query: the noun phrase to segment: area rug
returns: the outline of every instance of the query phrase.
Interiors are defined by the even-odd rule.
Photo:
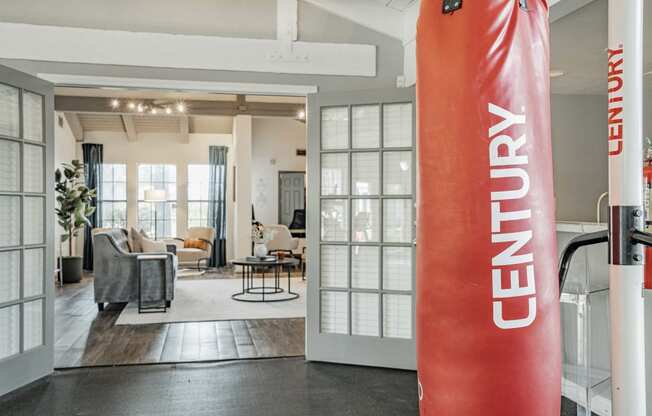
[[[242,291],[242,279],[230,279],[190,280],[177,280],[175,287],[175,298],[171,306],[166,313],[154,313],[138,314],[137,302],[130,302],[121,313],[115,325],[134,325],[162,323],[265,319],[292,318],[305,317],[306,313],[305,299],[306,282],[299,278],[291,278],[292,291],[300,295],[299,299],[283,302],[254,303],[234,301],[230,295]],[[287,278],[281,280],[281,287],[287,290]],[[272,299],[279,296],[287,296],[286,292],[278,295],[265,295]],[[249,297],[259,299],[261,295],[246,295]],[[261,285],[260,279],[256,279],[255,286]],[[267,278],[265,284],[270,285],[271,279]]]

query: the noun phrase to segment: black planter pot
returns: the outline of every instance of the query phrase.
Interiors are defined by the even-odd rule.
[[[61,268],[63,283],[79,283],[82,278],[82,257],[72,256],[74,257],[61,257]]]

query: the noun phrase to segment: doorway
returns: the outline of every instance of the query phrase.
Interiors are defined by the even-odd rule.
[[[295,218],[295,213],[299,210],[305,210],[305,171],[281,171],[279,174],[279,193],[279,224],[290,226]]]

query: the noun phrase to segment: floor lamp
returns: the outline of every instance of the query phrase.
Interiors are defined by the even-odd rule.
[[[167,198],[166,191],[164,190],[151,189],[145,191],[145,202],[150,202],[154,203],[154,236],[155,241],[158,237],[157,232],[157,208],[156,203],[162,202],[166,202]]]

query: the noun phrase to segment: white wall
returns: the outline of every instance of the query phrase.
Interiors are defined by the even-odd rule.
[[[289,118],[253,118],[252,179],[252,202],[255,208],[256,219],[264,224],[278,224],[278,171],[306,171],[307,157],[296,155],[296,149],[306,149],[306,124]]]
[[[553,94],[551,100],[552,135],[555,197],[556,201],[556,219],[566,221],[596,221],[596,204],[600,195],[608,190],[607,139],[607,103],[606,96],[583,95],[559,95]],[[603,221],[606,220],[606,209],[603,208]]]
[[[70,128],[62,113],[58,112],[55,115],[55,136],[54,149],[55,169],[60,168],[63,163],[69,163],[76,158],[76,145],[74,137]],[[58,224],[55,213],[55,218],[55,254],[57,258],[60,253],[60,247],[59,245],[60,237],[64,232]],[[68,255],[68,245],[65,244],[62,251],[64,255]],[[74,255],[75,248],[73,244],[73,253]]]
[[[208,164],[208,149],[210,145],[223,145],[229,147],[227,174],[227,258],[231,258],[233,250],[233,221],[232,174],[233,155],[232,146],[233,142],[231,134],[190,134],[190,143],[182,143],[179,136],[175,135],[147,134],[140,134],[138,140],[134,142],[128,142],[124,133],[106,132],[86,132],[85,137],[85,143],[100,143],[104,145],[104,163],[127,163],[128,226],[136,226],[138,219],[137,207],[138,191],[138,181],[137,170],[139,164],[174,164],[177,168],[177,236],[183,236],[187,226],[187,164]],[[81,156],[81,144],[77,149]]]

